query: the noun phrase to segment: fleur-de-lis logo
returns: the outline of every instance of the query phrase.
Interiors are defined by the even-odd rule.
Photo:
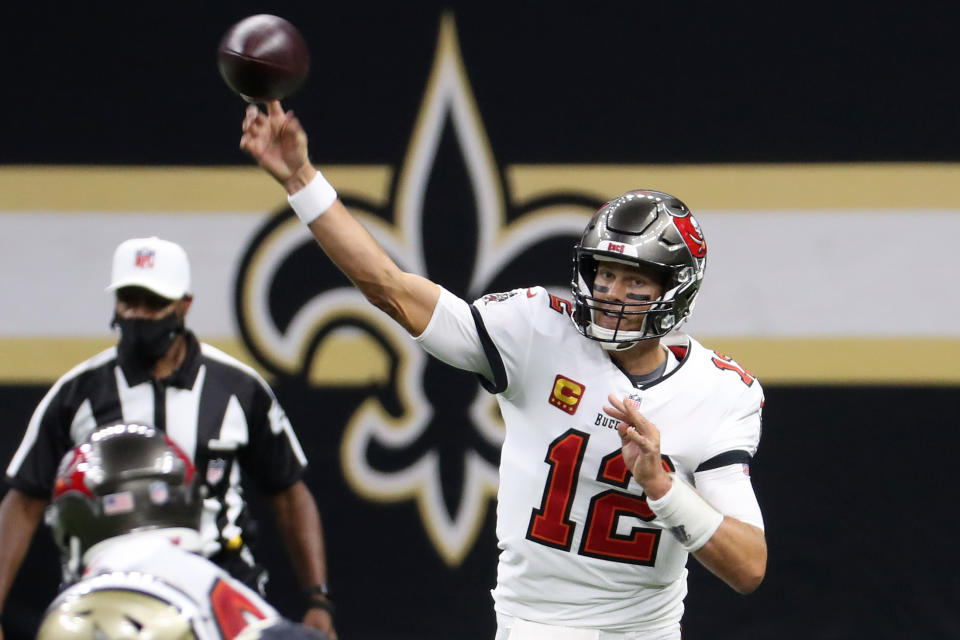
[[[498,458],[505,431],[495,400],[481,388],[474,375],[457,371],[427,356],[399,326],[369,304],[318,250],[306,229],[287,210],[279,212],[257,233],[246,252],[237,281],[235,304],[240,331],[250,352],[275,376],[297,378],[319,388],[355,387],[370,391],[343,424],[323,427],[341,429],[340,462],[350,489],[369,501],[414,503],[433,547],[449,566],[459,565],[473,545],[498,487]],[[484,129],[462,61],[452,15],[442,17],[435,59],[411,141],[385,201],[340,187],[341,198],[403,270],[427,276],[469,302],[487,292],[540,284],[569,296],[572,248],[590,214],[601,204],[591,197],[574,193],[551,193],[528,202],[512,202]]]

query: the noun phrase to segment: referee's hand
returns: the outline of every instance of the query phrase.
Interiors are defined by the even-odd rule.
[[[329,640],[337,640],[338,637],[334,628],[331,613],[319,608],[309,608],[306,612],[302,621],[303,625],[323,632],[326,634]]]

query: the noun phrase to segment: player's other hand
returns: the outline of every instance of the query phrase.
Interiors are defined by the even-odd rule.
[[[240,148],[247,152],[269,173],[287,189],[288,193],[294,193],[311,180],[315,172],[309,161],[307,136],[301,124],[291,111],[285,112],[277,100],[267,102],[267,113],[262,112],[256,105],[248,106],[242,125],[242,136],[240,142]]]
[[[644,488],[644,492],[652,499],[660,499],[669,489],[672,482],[663,465],[660,452],[660,433],[656,426],[642,415],[633,401],[628,398],[619,399],[611,393],[608,397],[611,406],[604,407],[605,412],[619,421],[618,429],[622,442],[622,455],[635,480]]]
[[[338,637],[334,628],[331,614],[323,609],[315,608],[311,608],[306,611],[303,619],[302,624],[307,627],[321,631],[326,634],[328,640],[337,640]]]

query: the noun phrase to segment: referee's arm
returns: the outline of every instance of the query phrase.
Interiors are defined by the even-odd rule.
[[[276,517],[278,527],[302,587],[307,591],[316,586],[326,589],[327,581],[327,571],[324,539],[320,515],[313,497],[303,480],[299,480],[288,488],[273,495],[271,501]],[[332,620],[329,610],[313,607],[307,610],[304,620],[305,624],[323,630],[330,635],[332,630]],[[323,597],[316,593],[315,597]]]
[[[311,606],[317,600],[324,600],[324,596],[318,592],[327,590],[327,569],[323,531],[319,512],[314,499],[302,478],[307,462],[305,455],[288,419],[269,387],[262,383],[265,394],[257,394],[254,412],[260,417],[251,429],[250,442],[245,449],[241,465],[254,476],[260,487],[270,496],[276,522],[288,555],[305,592],[311,593]],[[333,625],[330,607],[317,605],[309,607],[303,620],[305,625],[324,631],[331,640],[337,640]]]
[[[4,603],[46,507],[48,503],[46,499],[35,497],[14,488],[10,488],[0,503],[0,611],[2,611]],[[2,640],[2,631],[0,631],[0,640]]]
[[[25,435],[8,468],[6,478],[9,488],[0,505],[0,611],[2,611],[11,587],[28,549],[48,503],[56,470],[62,456],[69,447],[61,417],[66,411],[63,406],[65,393],[61,379],[46,395],[36,409],[28,425]]]

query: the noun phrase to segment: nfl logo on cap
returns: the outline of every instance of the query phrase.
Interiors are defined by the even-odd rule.
[[[154,264],[153,257],[154,259],[154,251],[145,248],[143,249],[138,249],[135,255],[134,265],[139,268],[153,268]]]
[[[110,285],[106,289],[111,291],[124,287],[143,287],[164,298],[172,300],[182,298],[190,293],[190,269],[187,255],[181,245],[155,237],[130,239],[120,244],[114,252]]]

